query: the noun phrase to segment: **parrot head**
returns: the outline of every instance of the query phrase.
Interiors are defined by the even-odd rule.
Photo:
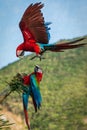
[[[43,73],[42,70],[42,68],[40,66],[36,65],[35,64],[34,72]]]
[[[17,47],[16,52],[16,56],[20,58],[22,58],[24,55],[24,49],[22,48],[24,48],[23,44],[21,44]]]
[[[38,82],[39,84],[42,79],[43,73],[42,68],[37,65],[36,65],[34,69],[34,71],[36,75]]]

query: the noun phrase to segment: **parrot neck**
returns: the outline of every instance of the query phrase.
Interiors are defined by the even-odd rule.
[[[38,84],[39,84],[42,79],[43,74],[39,72],[36,72],[36,77]]]

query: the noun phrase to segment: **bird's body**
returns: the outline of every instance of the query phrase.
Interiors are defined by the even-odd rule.
[[[44,20],[43,13],[42,15],[41,9],[42,9],[44,5],[40,3],[32,4],[26,9],[19,24],[19,26],[21,30],[24,40],[24,42],[17,47],[16,51],[16,55],[17,57],[22,56],[23,56],[25,51],[31,52],[35,52],[37,56],[38,55],[42,55],[45,51],[60,52],[64,51],[66,49],[71,49],[79,47],[85,45],[83,44],[75,44],[79,41],[81,41],[85,39],[83,38],[70,42],[66,42],[62,43],[61,42],[56,44],[48,44],[50,39],[50,35],[49,30],[50,30],[49,25],[52,23],[48,22],[46,23]]]
[[[35,111],[36,113],[37,111],[41,106],[42,99],[39,86],[40,82],[42,79],[43,74],[41,69],[37,66],[35,67],[37,67],[36,70],[37,68],[39,69],[34,71],[34,72],[28,75],[24,76],[23,77],[23,81],[24,87],[26,84],[27,88],[25,88],[23,94],[22,93],[23,105],[25,117],[25,120],[29,130],[30,130],[30,122],[28,118],[28,110],[27,112],[28,108],[28,100],[30,96],[31,96],[33,103]]]
[[[24,50],[25,51],[32,52],[36,52],[34,53],[39,54],[41,51],[41,49],[38,43],[35,43],[31,41],[26,41],[28,42],[23,43],[18,46],[18,50],[19,48]]]

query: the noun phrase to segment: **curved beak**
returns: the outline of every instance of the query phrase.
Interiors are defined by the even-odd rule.
[[[24,54],[24,51],[22,50],[18,50],[16,53],[17,57],[22,58],[23,58]]]

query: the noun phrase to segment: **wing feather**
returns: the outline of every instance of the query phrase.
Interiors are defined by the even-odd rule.
[[[36,42],[47,44],[49,41],[48,32],[49,34],[48,30],[49,31],[48,25],[46,25],[44,19],[42,11],[41,13],[41,9],[42,9],[44,5],[40,2],[39,3],[33,4],[30,5],[25,11],[19,24],[19,26],[23,34],[23,31],[27,29],[28,30],[28,34],[29,32],[33,38],[34,38]]]

